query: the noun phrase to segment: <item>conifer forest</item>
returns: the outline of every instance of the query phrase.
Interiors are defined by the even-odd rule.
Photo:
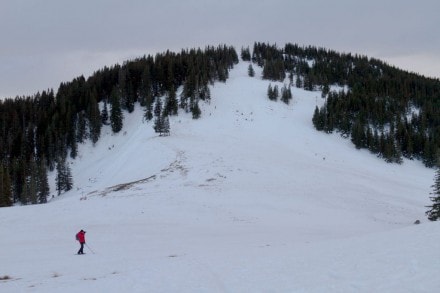
[[[102,126],[109,125],[115,134],[122,130],[124,117],[133,111],[136,103],[144,108],[144,120],[151,121],[155,131],[160,135],[170,135],[169,116],[178,115],[179,110],[190,113],[195,120],[202,116],[199,103],[209,101],[211,97],[209,86],[216,82],[227,82],[229,70],[241,60],[249,62],[249,77],[285,82],[285,86],[280,89],[281,100],[287,104],[292,98],[290,87],[298,87],[310,91],[319,91],[319,99],[326,99],[322,107],[316,107],[312,121],[316,130],[328,133],[336,132],[350,140],[357,149],[365,149],[391,163],[401,163],[403,159],[420,160],[428,167],[436,167],[440,144],[440,80],[426,77],[396,68],[376,59],[348,53],[340,53],[327,49],[288,43],[284,47],[256,42],[252,48],[241,48],[240,56],[233,47],[224,45],[202,49],[187,49],[177,53],[167,51],[153,56],[149,55],[97,70],[89,77],[80,76],[68,82],[62,82],[57,90],[49,89],[31,95],[0,100],[0,154],[0,207],[16,204],[32,204],[45,203],[53,192],[49,191],[48,172],[56,172],[56,191],[58,195],[73,188],[73,180],[67,160],[77,158],[79,144],[89,141],[94,144],[99,140]],[[269,85],[268,98],[276,100],[279,89]],[[262,67],[262,76],[256,76],[253,66]]]

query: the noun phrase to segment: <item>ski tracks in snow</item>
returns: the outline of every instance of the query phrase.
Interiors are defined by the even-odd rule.
[[[88,192],[88,196],[107,196],[113,193],[128,190],[135,190],[139,185],[144,184],[148,184],[159,180],[163,180],[169,177],[174,174],[178,174],[178,177],[182,178],[186,177],[188,173],[188,169],[185,165],[185,161],[186,159],[184,151],[177,151],[175,160],[170,163],[167,167],[162,169],[158,172],[145,178],[138,180],[118,184],[108,187],[104,190],[100,192],[96,190],[89,193]]]

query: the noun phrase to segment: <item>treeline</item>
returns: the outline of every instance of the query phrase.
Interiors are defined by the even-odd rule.
[[[440,142],[440,81],[398,69],[379,60],[364,56],[340,53],[330,50],[310,46],[306,47],[295,44],[286,44],[283,48],[263,43],[254,43],[251,60],[263,68],[263,78],[280,82],[288,76],[290,83],[307,90],[321,90],[326,102],[321,108],[316,108],[313,118],[315,129],[329,133],[336,131],[346,137],[350,137],[356,147],[367,149],[388,161],[400,163],[403,157],[422,160],[427,167],[433,167],[439,154]],[[330,91],[331,85],[336,85],[346,90]],[[249,56],[246,48],[241,55]]]
[[[183,50],[179,53],[167,52],[143,57],[99,70],[87,79],[81,76],[69,82],[61,83],[56,93],[51,89],[33,95],[0,101],[0,135],[0,206],[9,206],[15,203],[28,204],[42,203],[46,202],[50,192],[47,177],[47,172],[57,170],[56,187],[59,194],[72,188],[73,182],[67,158],[76,159],[79,144],[89,140],[94,144],[99,140],[103,125],[110,125],[113,132],[118,133],[123,128],[123,112],[133,112],[136,102],[145,108],[145,120],[155,119],[155,130],[160,133],[169,130],[168,116],[178,114],[178,108],[191,113],[195,119],[201,115],[198,101],[210,99],[209,85],[217,81],[226,81],[230,70],[238,61],[238,56],[234,48],[222,45],[217,47],[208,47],[201,49]]]

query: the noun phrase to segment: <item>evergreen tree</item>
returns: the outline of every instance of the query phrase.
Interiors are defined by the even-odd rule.
[[[47,172],[47,171],[44,158],[40,160],[40,164],[38,172],[38,192],[37,197],[38,203],[42,204],[47,202],[47,197],[48,197],[50,193],[50,189],[48,181]]]
[[[162,110],[162,102],[160,97],[157,97],[155,102],[154,111],[154,116],[155,118],[153,127],[156,133],[160,133],[159,134],[161,137],[164,129],[164,121],[165,111]]]
[[[14,160],[12,165],[11,186],[11,190],[13,190],[14,191],[12,199],[13,199],[13,203],[15,203],[20,202],[22,193],[23,187],[25,168],[23,160],[15,159]]]
[[[58,195],[60,195],[63,191],[66,192],[72,189],[73,185],[73,183],[70,166],[67,164],[64,158],[60,158],[62,159],[58,159],[56,169],[57,173],[56,182],[56,190],[58,191]]]
[[[111,94],[111,107],[110,122],[112,130],[114,133],[118,133],[122,129],[123,125],[123,114],[121,109],[120,100],[117,93],[118,92],[116,88],[114,88]]]
[[[322,92],[321,97],[324,98],[327,96],[330,90],[330,88],[328,84],[329,83],[325,83],[322,89]]]
[[[141,79],[140,90],[139,88],[140,102],[141,106],[148,106],[153,103],[152,80],[151,82],[151,79],[150,66],[146,65],[143,71]]]
[[[31,204],[37,204],[38,202],[38,168],[34,158],[33,158],[30,163],[30,170],[27,182],[29,185],[28,190],[29,194],[28,197]]]
[[[157,97],[155,102],[154,111],[154,116],[157,118],[161,116],[162,114],[162,102],[160,98],[158,97]]]
[[[194,101],[192,108],[191,106],[192,118],[195,119],[199,119],[201,115],[201,110],[199,106],[197,100],[195,103]]]
[[[314,90],[313,79],[311,75],[312,74],[306,74],[304,77],[303,88],[308,91],[312,91]]]
[[[178,111],[178,104],[176,94],[176,92],[173,85],[171,88],[168,93],[168,95],[166,101],[166,105],[164,110],[167,115],[177,115]]]
[[[279,94],[278,87],[276,84],[273,88],[271,84],[269,84],[267,92],[268,98],[273,101],[276,101],[278,97]]]
[[[144,112],[144,119],[148,121],[152,120],[153,118],[153,112],[152,110],[153,104],[148,104],[145,109]]]
[[[65,168],[64,172],[65,176],[65,191],[68,191],[72,189],[73,187],[73,180],[71,172],[71,169],[69,164],[65,164]]]
[[[359,149],[363,148],[365,146],[365,142],[366,138],[364,127],[361,122],[360,119],[357,119],[352,128],[351,137],[351,139],[356,148]]]
[[[294,72],[290,71],[288,76],[289,80],[289,86],[290,88],[293,84],[293,73]]]
[[[166,116],[161,119],[163,119],[162,124],[162,131],[163,135],[168,136],[170,135],[170,125],[169,118],[170,117]]]
[[[30,184],[29,179],[27,176],[22,183],[21,186],[21,192],[19,198],[20,203],[24,205],[26,205],[30,203]]]
[[[77,114],[77,120],[76,127],[77,125],[76,134],[77,132],[76,137],[78,143],[83,143],[88,137],[86,129],[87,129],[87,122],[85,117],[85,113],[86,112],[82,111],[78,113]]]
[[[316,106],[312,120],[314,127],[319,131],[320,131],[324,130],[325,126],[325,110],[321,109],[321,112],[318,107],[319,106]]]
[[[155,118],[153,128],[155,131],[155,133],[159,133],[160,137],[162,135],[163,125],[163,121],[162,114],[158,115],[160,116],[155,116]]]
[[[126,64],[120,68],[118,77],[118,81],[119,85],[118,88],[119,92],[120,104],[121,108],[126,109],[129,113],[133,112],[134,109],[135,95],[131,79],[131,76],[130,71],[128,67],[128,64]]]
[[[252,64],[249,64],[248,69],[248,74],[250,77],[254,77],[255,76],[255,72],[253,67]]]
[[[296,80],[295,85],[297,88],[302,88],[303,82],[302,84],[302,80],[299,74],[296,76]]]
[[[289,104],[290,100],[292,99],[292,95],[291,91],[290,86],[288,87],[285,85],[284,85],[281,90],[281,99],[284,103]]]
[[[97,94],[95,88],[90,94],[90,99],[88,109],[87,108],[89,123],[89,135],[94,145],[97,142],[100,136],[102,124],[102,118],[100,114],[99,106],[97,102]]]
[[[33,204],[37,204],[38,202],[38,197],[37,182],[37,178],[34,176],[30,176],[29,179],[29,193],[30,203]]]
[[[211,95],[209,87],[206,83],[199,88],[199,92],[198,96],[200,100],[207,101],[209,102],[211,98]]]
[[[58,197],[64,189],[64,181],[63,170],[64,168],[62,164],[64,163],[64,159],[63,161],[59,159],[57,162],[56,167],[56,176],[55,181],[56,185],[56,189],[58,193]]]
[[[102,122],[103,125],[107,125],[109,124],[108,121],[109,120],[108,107],[107,99],[104,99],[104,103],[103,108],[101,112],[101,116]]]
[[[156,133],[159,133],[159,136],[168,136],[170,133],[170,128],[169,117],[165,115],[161,114],[162,115],[156,116],[155,120],[154,125],[153,127]]]
[[[277,101],[276,100],[278,99],[279,95],[279,90],[277,85],[276,84],[273,88],[273,100]]]
[[[241,59],[244,61],[249,61],[251,60],[251,56],[249,47],[245,48],[242,47],[241,50]]]
[[[11,206],[12,204],[12,194],[11,183],[9,174],[8,170],[4,168],[2,164],[0,164],[0,207],[4,207]]]
[[[432,186],[433,190],[431,194],[434,196],[430,197],[432,204],[432,205],[427,207],[430,208],[426,213],[427,216],[429,220],[434,221],[439,220],[440,218],[440,166],[437,166],[437,169],[434,182],[434,185]]]

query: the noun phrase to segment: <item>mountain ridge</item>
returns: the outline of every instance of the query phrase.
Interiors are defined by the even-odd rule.
[[[145,120],[154,122],[154,130],[166,135],[169,131],[169,119],[181,112],[190,113],[195,120],[202,114],[200,107],[211,100],[210,88],[229,79],[229,71],[239,62],[235,48],[222,45],[217,47],[208,46],[204,49],[187,49],[178,53],[170,52],[142,57],[96,71],[87,80],[82,76],[61,84],[57,92],[50,90],[14,100],[10,99],[0,103],[0,112],[6,113],[0,122],[4,131],[0,145],[0,150],[4,155],[0,170],[1,179],[5,183],[0,194],[0,205],[46,203],[50,192],[47,182],[47,172],[57,169],[58,177],[56,192],[60,194],[72,188],[72,178],[65,158],[77,158],[78,146],[89,139],[95,144],[99,142],[102,130],[109,124],[112,134],[121,131],[126,115],[134,111],[135,105],[143,106]],[[259,66],[258,76],[277,84],[282,92],[291,93],[291,88],[303,88],[310,92],[320,92],[321,100],[316,94],[315,113],[312,119],[315,129],[329,133],[336,132],[350,139],[357,149],[366,149],[389,162],[400,163],[403,158],[422,160],[426,166],[433,167],[440,142],[439,123],[435,97],[440,91],[440,82],[393,68],[378,60],[356,55],[338,53],[327,49],[287,43],[283,48],[263,43],[255,43],[251,54],[250,48],[242,48],[241,55],[243,62],[253,61],[248,67]],[[244,109],[239,115],[251,120],[252,110]],[[234,121],[239,117],[229,116]]]

